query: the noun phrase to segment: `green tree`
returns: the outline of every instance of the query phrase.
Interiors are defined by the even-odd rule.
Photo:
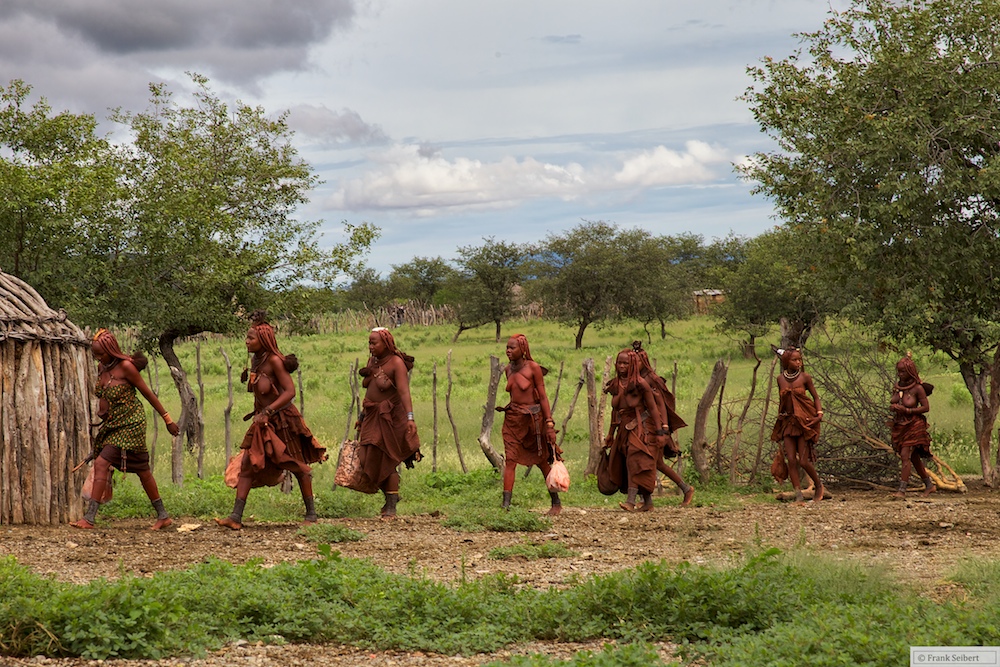
[[[694,266],[700,254],[690,243],[694,239],[700,246],[700,238],[688,236],[675,237],[663,236],[653,236],[641,230],[632,239],[634,245],[628,249],[628,262],[642,273],[642,279],[636,281],[632,290],[623,295],[621,310],[623,315],[643,321],[647,339],[651,339],[647,325],[655,321],[659,323],[661,340],[667,336],[666,325],[668,321],[681,319],[691,314],[693,309],[691,276],[698,268]]]
[[[814,262],[831,270],[850,305],[843,311],[895,341],[924,343],[954,359],[973,398],[975,430],[985,482],[995,486],[1000,480],[992,452],[992,433],[1000,405],[1000,274],[992,269],[1000,263],[1000,69],[996,64],[1000,46],[1000,5],[992,0],[930,0],[924,1],[856,0],[847,11],[832,14],[818,31],[803,36],[804,48],[784,60],[767,59],[749,71],[755,82],[745,95],[761,128],[778,142],[778,151],[759,154],[745,167],[746,176],[758,182],[756,190],[771,198],[788,224],[808,229]]]
[[[805,235],[805,231],[785,227],[770,231],[745,241],[741,261],[726,274],[721,285],[726,295],[725,301],[716,308],[722,328],[748,334],[747,349],[752,349],[756,338],[765,335],[777,324],[781,331],[780,347],[804,346],[813,330],[829,314],[836,311],[839,304],[836,300],[839,290],[828,289],[836,281],[814,262],[811,250],[815,244]]]
[[[576,328],[575,347],[580,350],[585,331],[592,323],[597,325],[623,317],[631,310],[636,311],[640,291],[654,287],[659,288],[659,280],[652,266],[646,260],[651,236],[643,230],[620,230],[616,225],[603,221],[587,221],[562,234],[549,236],[536,253],[535,270],[537,277],[534,289],[545,307],[547,313]]]
[[[391,290],[398,298],[414,301],[422,306],[441,305],[439,298],[444,287],[455,274],[456,270],[440,257],[433,258],[415,257],[409,262],[397,265],[392,265],[392,270],[388,278]]]
[[[382,309],[389,308],[393,302],[394,296],[388,280],[383,278],[375,269],[367,266],[358,266],[349,272],[349,283],[343,294],[343,302],[346,307],[356,310],[374,313]]]
[[[513,314],[515,303],[515,287],[523,281],[526,249],[520,245],[496,240],[490,237],[485,239],[483,245],[459,247],[455,261],[459,271],[459,283],[455,292],[455,303],[459,317],[459,328],[454,337],[455,341],[463,330],[491,322],[495,324],[496,341],[501,342],[501,323]]]
[[[54,113],[44,98],[28,108],[27,102],[32,88],[19,79],[0,89],[0,267],[33,285],[51,306],[65,308],[80,322],[107,316],[113,306],[109,305],[109,294],[101,288],[108,283],[106,258],[120,247],[121,227],[115,224],[118,166],[107,141],[96,134],[96,119],[88,114]]]
[[[131,129],[132,142],[122,147],[129,197],[124,206],[124,251],[113,258],[118,300],[125,305],[120,321],[139,324],[144,341],[156,344],[169,366],[182,369],[173,347],[177,338],[205,331],[230,332],[246,326],[240,315],[271,304],[272,295],[307,280],[330,285],[369,245],[377,233],[370,225],[345,226],[346,241],[331,246],[321,247],[317,222],[297,219],[294,214],[317,181],[309,165],[298,156],[283,114],[271,119],[264,109],[236,102],[231,108],[209,89],[207,79],[191,74],[196,87],[192,106],[177,105],[165,85],[151,84],[150,109],[137,114],[116,110],[111,118]],[[185,377],[174,377],[183,401],[190,391]],[[181,415],[190,439],[195,432],[195,420]]]

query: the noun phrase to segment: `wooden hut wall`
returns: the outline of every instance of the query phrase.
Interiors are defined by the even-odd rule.
[[[57,524],[76,520],[82,516],[81,488],[88,471],[86,467],[74,474],[70,470],[90,452],[90,416],[93,411],[91,393],[95,372],[90,357],[89,341],[81,330],[67,320],[64,313],[50,310],[33,289],[12,276],[0,272],[0,524]]]

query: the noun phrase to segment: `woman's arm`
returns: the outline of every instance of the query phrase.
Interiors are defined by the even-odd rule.
[[[279,390],[278,395],[269,405],[265,406],[262,413],[255,416],[255,421],[259,423],[266,421],[271,414],[288,405],[294,400],[296,391],[291,376],[285,368],[282,360],[274,355],[269,355],[266,363],[274,380]]]
[[[132,362],[128,360],[122,360],[120,365],[124,376],[127,381],[140,392],[153,408],[164,420],[167,430],[172,436],[176,436],[179,432],[179,426],[173,422],[166,410],[156,395],[146,384],[138,370]]]
[[[803,383],[805,388],[813,398],[815,408],[819,417],[822,418],[823,412],[820,399],[812,378],[810,374],[804,374]]]

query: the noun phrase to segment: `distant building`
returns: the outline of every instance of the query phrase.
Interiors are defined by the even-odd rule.
[[[694,305],[696,314],[705,315],[709,314],[713,305],[721,303],[725,300],[725,294],[723,290],[713,289],[704,289],[702,290],[695,290],[693,293]]]

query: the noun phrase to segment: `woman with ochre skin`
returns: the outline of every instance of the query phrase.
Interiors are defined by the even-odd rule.
[[[163,419],[170,434],[175,437],[180,431],[157,397],[143,380],[140,371],[149,363],[141,353],[130,356],[123,354],[116,339],[107,329],[99,329],[93,339],[91,347],[93,356],[98,363],[99,374],[95,392],[99,400],[98,416],[103,420],[94,441],[93,488],[84,517],[70,525],[82,529],[94,529],[100,503],[105,501],[111,468],[136,473],[158,517],[150,529],[157,530],[170,526],[172,521],[165,509],[149,464],[149,454],[146,447],[146,413],[136,395],[137,389]]]
[[[611,394],[612,420],[605,443],[610,448],[609,459],[610,476],[627,495],[627,500],[619,505],[626,511],[649,511],[653,509],[652,493],[656,483],[656,460],[662,457],[662,446],[653,436],[662,433],[663,418],[659,411],[654,394],[648,382],[641,377],[640,370],[641,363],[637,353],[631,349],[625,349],[617,355],[615,367],[617,373],[605,386],[604,391]],[[636,506],[637,495],[644,501],[640,507]]]
[[[358,372],[363,377],[362,385],[366,390],[362,405],[363,410],[359,426],[360,457],[362,470],[375,487],[382,491],[386,501],[379,514],[384,521],[396,518],[399,497],[400,477],[397,469],[402,462],[409,468],[422,458],[409,387],[408,371],[413,367],[413,357],[405,354],[397,348],[392,334],[385,327],[376,327],[369,334],[369,363]]]
[[[894,496],[898,498],[905,497],[912,466],[920,476],[924,484],[923,496],[936,491],[936,487],[930,477],[921,458],[932,457],[926,415],[929,410],[928,396],[933,387],[921,382],[915,365],[911,358],[905,357],[896,364],[898,382],[895,383],[889,407],[894,417],[891,422],[892,446],[901,459],[901,475],[899,487]]]
[[[244,452],[236,488],[236,497],[232,513],[228,517],[214,519],[218,525],[234,530],[240,530],[247,497],[251,488],[276,485],[281,482],[286,469],[297,479],[305,509],[304,524],[311,524],[317,521],[312,483],[312,470],[309,464],[324,461],[327,453],[307,427],[301,414],[293,403],[296,392],[290,373],[299,367],[295,355],[283,355],[278,348],[273,327],[267,321],[264,311],[256,311],[250,316],[253,323],[246,336],[245,345],[252,357],[251,366],[247,375],[248,391],[254,394],[253,422],[241,445]]]
[[[632,345],[640,364],[640,377],[648,382],[657,404],[658,412],[663,420],[660,433],[649,436],[658,445],[657,470],[665,475],[678,486],[683,494],[681,505],[685,507],[691,504],[694,494],[694,488],[686,483],[677,471],[668,465],[665,460],[665,455],[679,456],[679,449],[672,434],[687,425],[675,411],[675,398],[666,385],[664,379],[657,375],[653,369],[646,352],[642,347],[641,341],[635,340]]]
[[[800,484],[799,466],[805,471],[814,484],[814,503],[823,500],[824,488],[815,467],[816,457],[815,445],[818,439],[823,412],[819,396],[811,376],[803,370],[802,353],[796,348],[783,350],[778,349],[782,371],[777,380],[779,395],[779,413],[771,437],[772,441],[782,443],[787,463],[788,475],[795,491],[795,502],[801,505],[804,501]]]
[[[502,430],[505,458],[503,481],[502,509],[510,509],[517,465],[538,466],[545,478],[549,475],[553,461],[562,459],[556,440],[555,424],[544,385],[542,367],[532,359],[527,339],[523,334],[516,334],[509,339],[506,346],[506,354],[510,362],[505,369],[510,402],[507,406],[495,408],[505,414]],[[551,516],[559,515],[562,508],[558,492],[549,491],[551,506],[547,514]]]

